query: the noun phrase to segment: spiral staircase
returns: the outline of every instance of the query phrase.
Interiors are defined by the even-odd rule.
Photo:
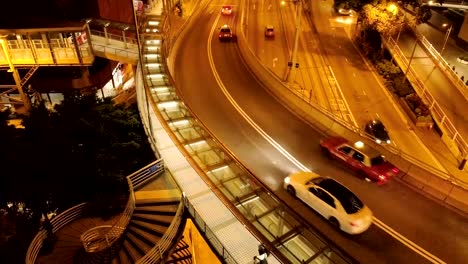
[[[26,264],[50,264],[54,263],[67,264],[120,264],[143,263],[191,263],[191,255],[187,245],[180,236],[185,223],[183,212],[184,206],[180,191],[172,186],[163,186],[169,177],[162,160],[158,160],[127,177],[129,184],[130,192],[127,204],[122,212],[114,216],[103,218],[98,214],[103,212],[86,203],[81,204],[67,210],[51,220],[54,236],[54,247],[50,252],[39,254],[44,249],[45,231],[41,230],[31,244],[26,259]]]

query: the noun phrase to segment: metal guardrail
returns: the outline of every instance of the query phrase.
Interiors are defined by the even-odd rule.
[[[105,225],[92,228],[83,233],[81,237],[84,247],[91,252],[96,252],[112,246],[118,239],[124,231],[130,220],[135,207],[135,195],[134,190],[140,187],[165,171],[164,164],[162,159],[158,159],[132,174],[126,177],[130,190],[129,200],[125,209],[118,221],[113,226]],[[64,211],[51,220],[52,230],[55,233],[66,225],[85,215],[88,203],[82,203]],[[43,245],[43,242],[46,237],[46,230],[40,230],[30,244],[25,259],[25,264],[35,264],[36,260]]]
[[[95,51],[114,55],[119,57],[130,58],[134,60],[138,60],[138,52],[134,50],[130,49],[118,48],[116,48],[112,46],[93,42],[93,50]]]
[[[127,179],[130,193],[128,202],[124,211],[117,222],[113,226],[109,227],[108,225],[94,227],[88,230],[81,235],[81,240],[86,251],[89,252],[97,252],[112,246],[120,237],[122,235],[130,221],[136,206],[135,203],[135,189],[142,185],[156,176],[164,172],[164,168],[163,159],[158,160],[149,164],[141,169],[128,176]]]
[[[166,231],[163,236],[151,250],[147,252],[145,256],[144,256],[135,263],[138,264],[146,264],[159,263],[162,259],[167,251],[173,244],[175,238],[178,232],[183,219],[184,221],[183,215],[185,206],[187,201],[184,197],[178,208],[176,213],[170,225]]]
[[[466,142],[449,119],[442,108],[435,99],[425,86],[423,81],[419,78],[417,74],[414,70],[410,64],[408,75],[407,77],[412,80],[414,90],[428,106],[431,112],[434,119],[442,130],[446,133],[449,139],[451,139],[460,152],[461,156],[464,157],[468,154],[468,146]],[[394,38],[389,37],[388,39],[384,39],[388,47],[396,57],[395,59],[399,61],[407,67],[409,61],[393,39]]]
[[[110,33],[107,33],[107,38],[105,32],[100,31],[96,30],[90,30],[92,36],[93,35],[98,36],[103,38],[110,39],[122,42],[126,42],[126,43],[131,44],[137,45],[138,44],[136,39],[134,38],[129,37],[125,37],[125,41],[124,41],[124,37],[122,35],[118,35]]]
[[[465,83],[450,66],[448,62],[444,59],[431,43],[427,39],[427,38],[423,36],[418,32],[416,34],[421,42],[431,55],[433,60],[451,81],[454,85],[460,92],[465,98],[468,102],[468,87]]]
[[[190,215],[191,215],[194,222],[198,228],[199,231],[204,234],[205,238],[212,247],[218,254],[218,255],[222,257],[225,263],[237,263],[236,261],[229,252],[223,245],[222,243],[217,237],[214,232],[210,229],[191,203],[187,198],[185,204]]]
[[[86,211],[87,203],[81,203],[61,213],[51,220],[50,222],[53,228],[52,231],[55,233],[57,230],[81,217],[84,213]],[[41,229],[31,242],[26,254],[25,263],[28,264],[35,264],[36,260],[43,245],[43,242],[47,235],[47,231]]]

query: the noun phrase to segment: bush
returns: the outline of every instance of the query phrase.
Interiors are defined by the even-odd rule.
[[[429,116],[430,118],[430,113],[429,109],[415,93],[413,93],[406,96],[405,99],[412,111],[416,114],[417,118],[425,116]]]
[[[390,75],[395,75],[401,73],[401,69],[397,66],[392,63],[392,62],[388,60],[383,59],[379,61],[376,61],[376,65],[377,71],[378,73],[386,78],[390,77]]]
[[[400,97],[404,97],[415,92],[412,86],[409,82],[404,75],[399,75],[394,78],[394,93],[395,93]]]

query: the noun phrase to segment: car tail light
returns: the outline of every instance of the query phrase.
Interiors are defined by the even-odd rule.
[[[393,169],[392,167],[392,172],[396,174],[399,172],[399,169],[395,167]]]

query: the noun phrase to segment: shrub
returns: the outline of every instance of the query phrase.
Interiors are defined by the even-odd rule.
[[[392,63],[392,62],[388,60],[383,59],[379,61],[376,61],[376,67],[379,74],[382,75],[387,78],[390,75],[395,75],[401,73],[401,69],[397,66]]]
[[[415,93],[411,93],[405,97],[405,99],[411,109],[416,115],[417,117],[424,116],[430,116],[430,112],[429,109]]]
[[[394,92],[400,97],[404,97],[415,92],[412,86],[409,82],[404,75],[399,75],[394,78]]]

